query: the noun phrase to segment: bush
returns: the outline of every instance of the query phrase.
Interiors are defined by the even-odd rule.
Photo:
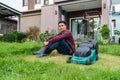
[[[28,28],[30,29],[26,31],[26,35],[28,39],[29,37],[29,39],[37,41],[39,38],[39,28],[36,26],[32,26]]]
[[[55,35],[56,31],[55,33],[55,30],[51,30],[50,34],[48,31],[49,30],[45,31],[45,33],[41,33],[39,37],[40,41],[42,41],[42,42],[51,37]]]
[[[25,33],[21,32],[17,32],[16,30],[11,33],[7,33],[3,35],[2,40],[2,41],[11,42],[22,42],[20,41],[26,37]]]
[[[101,33],[103,39],[108,39],[109,38],[109,34],[110,30],[109,31],[108,25],[105,24],[105,26],[104,24],[100,30],[100,34]]]
[[[21,42],[26,36],[25,33],[21,32],[17,32],[19,33],[16,33],[16,37],[17,35],[16,40],[17,42]]]
[[[118,42],[120,45],[120,39],[119,37]]]
[[[3,36],[0,36],[0,41],[3,41]]]
[[[41,33],[39,37],[41,42],[43,42],[46,38],[45,39],[45,34],[43,33]]]
[[[7,33],[3,35],[3,41],[10,42],[15,42],[15,35],[12,33]]]
[[[118,30],[114,30],[114,34],[116,35],[120,35],[120,31]]]

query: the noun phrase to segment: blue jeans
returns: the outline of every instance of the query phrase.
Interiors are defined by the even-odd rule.
[[[58,41],[53,43],[50,43],[48,46],[48,48],[53,49],[51,50],[57,49],[58,52],[64,54],[69,54],[70,50],[70,46],[67,44],[69,43],[67,43],[63,40]]]

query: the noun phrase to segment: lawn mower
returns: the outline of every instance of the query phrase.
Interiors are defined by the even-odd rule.
[[[96,41],[94,40],[86,40],[88,41],[84,41],[80,43],[78,47],[73,54],[73,55],[67,58],[67,63],[73,63],[86,64],[88,65],[93,63],[97,61],[98,59],[98,45]]]

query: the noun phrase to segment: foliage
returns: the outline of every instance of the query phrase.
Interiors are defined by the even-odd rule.
[[[36,26],[33,26],[29,27],[29,28],[26,32],[27,39],[28,37],[29,39],[37,41],[39,38],[39,28]]]
[[[18,32],[15,30],[14,29],[13,33],[15,37],[15,41],[17,42],[21,42],[23,38],[24,39],[26,36],[26,34],[22,32]]]
[[[7,33],[3,35],[3,41],[10,42],[15,42],[15,35],[12,33]]]
[[[41,33],[39,37],[41,42],[44,42],[46,38],[44,33]]]
[[[120,31],[118,30],[114,30],[114,34],[116,35],[120,35]]]
[[[0,35],[0,41],[3,41],[3,37],[4,36]]]
[[[120,38],[118,38],[118,42],[120,45]]]
[[[51,30],[50,34],[47,30],[45,33],[41,33],[39,37],[40,38],[40,42],[41,40],[42,42],[51,37],[55,35],[55,30]]]
[[[17,32],[15,29],[13,32],[4,34],[2,38],[2,41],[11,42],[21,42],[22,39],[26,37],[25,34],[26,33],[21,32]]]
[[[110,30],[109,31],[108,25],[105,24],[105,26],[104,24],[100,30],[100,34],[101,33],[103,39],[108,39],[109,38],[109,34]]]

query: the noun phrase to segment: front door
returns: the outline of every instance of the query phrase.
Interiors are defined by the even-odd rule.
[[[71,24],[70,28],[75,40],[81,38],[85,37],[86,36],[91,39],[95,39],[97,36],[98,28],[100,25],[100,18],[97,16],[90,16],[90,22],[88,23],[89,22],[84,23],[83,20],[83,18],[74,18],[70,19],[70,24]]]

